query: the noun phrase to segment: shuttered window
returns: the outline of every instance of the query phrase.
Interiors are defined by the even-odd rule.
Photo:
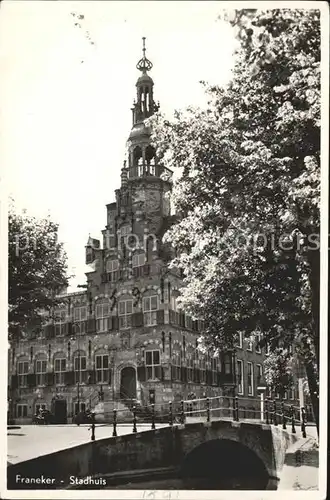
[[[237,379],[238,393],[239,395],[243,395],[244,393],[244,388],[243,369],[243,361],[241,360],[237,360]]]
[[[87,379],[87,369],[86,356],[82,355],[81,357],[77,355],[74,359],[74,375],[75,383],[86,383]]]
[[[26,387],[27,385],[27,376],[29,369],[29,365],[28,361],[21,361],[17,363],[18,379],[18,386],[21,387]]]
[[[150,380],[160,379],[161,372],[160,359],[160,351],[158,350],[151,350],[145,352],[145,360],[147,375],[147,379]]]
[[[96,355],[95,358],[95,362],[96,382],[99,383],[103,383],[108,382],[109,378],[109,359],[108,355]]]
[[[158,300],[158,296],[154,295],[156,296],[144,297],[143,300],[144,326],[153,326],[157,324],[157,318]]]
[[[130,298],[129,300],[123,300],[119,302],[119,309],[118,307],[119,315],[119,327],[122,328],[130,328],[132,325],[132,320],[133,302]]]
[[[58,358],[54,360],[54,366],[55,380],[55,384],[60,385],[64,385],[65,381],[66,363],[66,359],[64,358]]]
[[[36,363],[36,384],[39,385],[45,385],[46,383],[46,377],[47,365],[47,361],[45,360],[37,360]]]

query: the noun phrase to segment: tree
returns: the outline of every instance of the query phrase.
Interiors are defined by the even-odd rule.
[[[283,380],[292,356],[291,349],[293,343],[297,354],[304,360],[315,417],[318,424],[319,303],[320,93],[320,28],[319,11],[277,9],[270,11],[239,11],[231,22],[238,30],[240,45],[231,82],[225,88],[205,86],[209,96],[209,104],[206,110],[190,108],[177,114],[171,122],[159,114],[152,119],[153,139],[159,158],[170,168],[180,168],[181,175],[173,190],[173,200],[180,219],[167,233],[166,238],[176,248],[177,256],[171,264],[182,269],[185,276],[181,302],[190,314],[204,319],[206,326],[204,342],[215,348],[227,349],[234,348],[239,330],[247,336],[260,334],[271,349],[273,362],[276,356],[283,370],[271,370],[274,363],[269,362],[269,379],[275,387]]]
[[[11,206],[9,212],[9,271],[8,275],[9,285],[9,315],[8,319],[9,325],[9,339],[15,341],[25,335],[27,329],[39,329],[42,325],[46,312],[51,310],[59,301],[57,294],[68,285],[67,264],[67,259],[63,248],[63,244],[58,242],[58,226],[48,218],[40,219],[16,212],[15,207]]]

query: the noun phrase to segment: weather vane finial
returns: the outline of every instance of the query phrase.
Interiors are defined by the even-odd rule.
[[[149,69],[150,71],[153,65],[146,57],[145,52],[146,54],[146,50],[145,43],[146,37],[142,37],[143,44],[142,51],[143,51],[143,55],[142,59],[139,60],[136,67],[145,74]]]

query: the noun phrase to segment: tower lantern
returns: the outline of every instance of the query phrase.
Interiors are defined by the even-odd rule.
[[[158,111],[159,106],[155,103],[153,93],[154,82],[148,73],[154,66],[146,56],[146,50],[145,37],[143,37],[142,56],[135,67],[142,73],[136,82],[137,96],[132,108],[132,129],[129,136],[128,143],[128,178],[131,179],[150,177],[158,177],[161,173],[156,161],[155,151],[150,142],[151,130],[146,125],[145,121]]]

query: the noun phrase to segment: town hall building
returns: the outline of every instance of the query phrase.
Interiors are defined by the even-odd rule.
[[[9,355],[9,392],[11,417],[17,422],[30,422],[38,409],[44,407],[51,410],[59,423],[69,422],[77,412],[104,403],[105,419],[113,408],[127,406],[133,400],[142,407],[154,403],[160,408],[170,401],[225,394],[245,396],[252,399],[257,397],[257,387],[263,376],[263,353],[253,343],[242,340],[235,353],[222,353],[216,356],[204,354],[198,349],[198,339],[203,329],[202,322],[191,318],[176,305],[183,279],[178,269],[170,269],[168,264],[173,256],[171,246],[162,242],[163,235],[175,220],[170,203],[172,173],[158,161],[150,139],[151,131],[146,122],[159,108],[154,96],[154,83],[149,74],[153,64],[146,57],[143,44],[143,56],[137,64],[140,75],[136,83],[137,96],[132,108],[132,125],[127,144],[127,159],[121,170],[121,187],[115,191],[115,201],[106,206],[105,226],[102,232],[102,240],[89,238],[86,247],[86,262],[90,267],[85,290],[76,293],[62,294],[63,305],[55,309],[52,316],[41,332],[30,334],[11,347]]]

